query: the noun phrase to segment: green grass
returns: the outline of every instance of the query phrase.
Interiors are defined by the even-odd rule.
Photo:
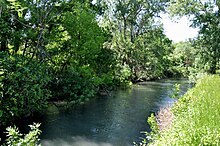
[[[160,131],[159,133],[153,134],[153,141],[149,143],[149,145],[162,146],[187,146],[187,145],[191,146],[196,145],[194,146],[205,145],[220,145],[220,76],[214,75],[212,76],[206,76],[199,80],[197,84],[194,88],[190,90],[176,103],[172,109],[174,115],[174,119],[171,128],[164,131]]]

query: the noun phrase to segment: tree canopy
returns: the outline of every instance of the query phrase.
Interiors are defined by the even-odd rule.
[[[211,73],[215,74],[217,69],[219,69],[219,61],[220,57],[219,50],[219,42],[220,42],[219,38],[220,26],[219,28],[220,22],[220,4],[218,0],[217,1],[207,0],[209,1],[195,0],[197,1],[191,0],[182,1],[178,0],[173,0],[171,3],[169,10],[171,15],[180,17],[183,16],[188,16],[191,20],[192,24],[190,26],[199,28],[199,34],[197,38],[194,42],[195,45],[194,45],[197,49],[198,58],[199,58],[201,64],[200,67]]]
[[[0,0],[0,115],[0,126],[8,124],[14,119],[21,116],[26,116],[45,109],[50,102],[59,101],[67,101],[71,106],[81,104],[93,97],[99,93],[107,92],[118,87],[126,87],[132,82],[144,81],[166,77],[183,76],[188,76],[190,73],[202,71],[211,73],[215,73],[219,68],[219,39],[218,35],[220,31],[219,23],[220,21],[219,1],[210,1],[188,0],[184,1],[176,0],[169,1],[159,0],[97,0],[96,2],[89,0],[31,0],[27,1],[11,0]],[[192,21],[192,26],[200,28],[199,35],[196,39],[186,42],[175,44],[165,35],[163,25],[160,21],[160,14],[168,12],[173,16],[183,16],[187,15]]]

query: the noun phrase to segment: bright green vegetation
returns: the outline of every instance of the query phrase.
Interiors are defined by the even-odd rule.
[[[220,77],[217,75],[213,75],[211,76],[206,76],[199,80],[195,87],[187,92],[184,96],[180,98],[178,102],[173,106],[171,110],[173,111],[174,115],[173,122],[170,128],[162,131],[157,130],[155,121],[155,118],[151,117],[150,120],[153,125],[153,131],[150,136],[151,141],[149,145],[161,146],[168,145],[172,146],[173,145],[220,145],[220,129],[219,127],[220,123],[220,119],[219,115],[220,111],[220,89],[219,91]]]
[[[28,132],[30,133],[25,134],[21,134],[19,131],[17,127],[9,127],[5,130],[7,130],[6,135],[7,133],[7,137],[5,145],[2,146],[28,146],[26,145],[31,146],[40,146],[39,142],[39,138],[38,138],[41,132],[39,129],[40,124],[38,124],[34,123],[33,125],[29,125],[30,129],[32,129]]]
[[[195,64],[194,68],[200,71],[207,72],[214,74],[215,74],[217,69],[218,69],[220,56],[219,51],[219,44],[220,40],[219,36],[220,28],[219,26],[220,22],[220,4],[218,0],[215,1],[211,0],[204,1],[198,0],[187,0],[183,1],[179,0],[172,0],[171,4],[169,7],[169,11],[171,16],[182,17],[182,16],[186,16],[192,21],[191,26],[199,29],[199,35],[195,39],[190,41],[191,43],[197,51],[195,52],[194,52],[196,56],[195,60]]]
[[[149,118],[149,122],[153,124],[152,130],[153,131],[148,138],[151,142],[151,145],[219,145],[220,141],[220,137],[219,130],[220,120],[218,115],[220,111],[219,107],[220,99],[220,91],[219,89],[220,77],[216,75],[217,76],[206,76],[198,81],[196,87],[191,90],[176,103],[172,109],[175,117],[171,126],[172,127],[160,132],[155,123],[155,117]],[[184,1],[178,0],[173,0],[170,4],[168,9],[171,16],[175,16],[179,17],[186,16],[192,21],[191,26],[199,29],[199,34],[196,38],[187,42],[176,43],[172,58],[175,64],[172,69],[176,70],[194,79],[199,78],[205,74],[216,74],[219,69],[219,62],[220,58],[219,49],[220,13],[220,5],[219,1],[212,1],[188,0]]]
[[[190,77],[194,79],[205,73],[216,74],[220,67],[220,50],[220,39],[219,35],[220,29],[220,9],[219,1],[207,1],[203,2],[195,0],[175,0],[171,1],[157,0],[97,0],[95,4],[90,0],[28,0],[24,1],[14,0],[0,0],[0,115],[0,126],[9,124],[18,117],[29,116],[36,112],[40,112],[46,108],[49,103],[64,101],[74,106],[81,104],[89,100],[99,93],[104,93],[119,87],[126,87],[132,83],[166,77]],[[173,44],[164,33],[163,26],[160,21],[160,15],[165,12],[169,12],[171,16],[188,16],[192,23],[192,27],[199,28],[199,34],[197,38],[184,42]]]
[[[0,102],[0,125],[8,125],[14,120],[19,117],[31,115],[35,112],[40,112],[46,108],[50,102],[57,102],[64,101],[74,106],[85,102],[100,92],[107,92],[118,87],[126,87],[132,82],[161,78],[175,74],[175,70],[169,70],[172,61],[169,57],[173,51],[172,42],[164,35],[162,26],[159,20],[155,20],[160,12],[164,11],[166,6],[165,1],[157,2],[153,0],[149,1],[107,1],[109,0],[98,1],[94,5],[91,1],[77,0],[64,1],[60,0],[56,1],[52,0],[25,1],[11,0],[0,0]]]

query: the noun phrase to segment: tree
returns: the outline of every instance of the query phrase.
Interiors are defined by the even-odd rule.
[[[191,69],[195,67],[196,51],[196,50],[193,46],[192,48],[192,43],[189,41],[185,41],[187,42],[180,42],[173,44],[174,49],[173,50],[171,54],[170,53],[170,58],[169,58],[172,64],[170,68],[170,72],[174,74],[176,75],[174,76],[189,76]]]
[[[97,12],[96,7],[92,7],[91,2],[87,1],[77,1],[73,0],[69,1],[45,0],[29,1],[7,0],[0,0],[0,25],[1,29],[0,36],[0,126],[8,124],[19,117],[32,115],[33,113],[41,111],[47,107],[48,101],[59,100],[67,100],[77,104],[82,102],[94,96],[98,90],[109,86],[113,87],[113,74],[115,57],[113,51],[103,46],[103,43],[109,39],[109,35],[104,29],[100,28],[96,20]]]
[[[105,12],[103,17],[103,21],[101,21],[101,25],[111,31],[112,37],[111,45],[112,50],[116,51],[117,55],[118,63],[122,66],[126,67],[131,73],[127,78],[135,82],[140,80],[154,78],[161,76],[161,73],[154,73],[163,70],[159,64],[163,62],[163,57],[165,51],[171,42],[167,39],[163,33],[163,30],[159,23],[154,19],[159,17],[159,13],[165,10],[167,2],[158,0],[159,1],[150,1],[128,0],[121,0],[117,1],[102,1],[108,8]],[[157,62],[157,64],[153,66],[153,62]],[[159,59],[161,61],[155,61]]]
[[[219,36],[220,28],[220,5],[218,0],[216,1],[210,1],[212,0],[207,1],[195,0],[197,1],[191,0],[182,1],[178,0],[173,0],[170,7],[170,11],[172,15],[180,16],[180,17],[185,15],[192,19],[191,20],[192,24],[191,26],[199,28],[199,34],[197,39],[195,43],[197,47],[196,47],[198,50],[197,54],[200,59],[200,64],[202,64],[203,65],[199,67],[205,68],[208,72],[215,74],[218,67],[219,62],[220,58],[219,48],[220,40]]]
[[[10,15],[9,10],[7,7],[7,5],[5,1],[1,0],[0,3],[0,30],[1,28],[0,37],[0,51],[4,51],[8,50],[8,40],[11,33],[10,27],[11,27]]]

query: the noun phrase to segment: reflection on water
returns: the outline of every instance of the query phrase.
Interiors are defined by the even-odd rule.
[[[171,89],[175,83],[181,83],[181,90],[182,94],[191,86],[184,80],[163,80],[155,82],[147,82],[141,83],[131,89],[114,92],[112,96],[105,96],[101,97],[71,111],[70,111],[56,115],[49,115],[41,117],[41,122],[42,124],[41,129],[43,132],[41,136],[41,141],[44,146],[127,146],[132,145],[134,141],[140,141],[140,137],[145,137],[139,133],[142,131],[149,131],[149,127],[146,121],[150,113],[158,111],[159,108],[165,106],[174,102],[174,100],[168,97],[171,93]]]
[[[78,136],[80,137],[72,137],[70,140],[66,141],[62,140],[64,139],[47,140],[42,140],[43,145],[49,145],[54,146],[52,145],[67,146],[113,146],[112,144],[108,143],[100,142],[100,143],[89,140],[86,138],[82,137]]]

